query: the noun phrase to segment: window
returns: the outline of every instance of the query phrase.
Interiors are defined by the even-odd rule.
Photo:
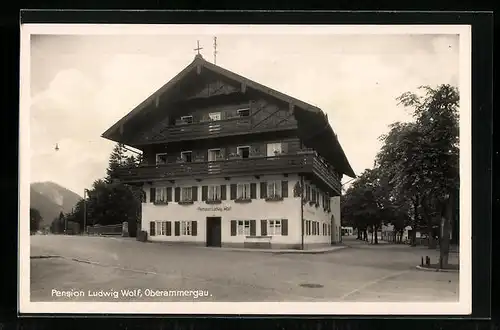
[[[268,222],[267,235],[272,236],[281,235],[281,220],[268,220]]]
[[[166,231],[167,223],[166,221],[157,221],[155,222],[156,226],[156,235],[166,235]]]
[[[251,147],[245,146],[240,146],[242,147],[237,147],[237,151],[238,155],[240,155],[241,158],[249,158],[250,148]]]
[[[267,183],[267,196],[271,198],[274,197],[281,197],[282,186],[281,185],[281,181],[271,181]]]
[[[167,188],[165,187],[157,187],[155,191],[155,203],[166,203],[167,201]]]
[[[181,221],[181,235],[184,236],[191,236],[192,232],[192,230],[191,221]]]
[[[208,161],[216,161],[221,159],[222,158],[222,154],[220,149],[212,149],[208,150]]]
[[[250,183],[241,183],[237,185],[237,199],[251,199],[251,194]]]
[[[192,187],[182,187],[181,190],[180,200],[181,202],[188,201],[192,201]]]
[[[221,186],[219,185],[211,185],[213,186],[208,186],[208,200],[210,201],[214,201],[221,200]]]
[[[167,153],[160,153],[156,154],[156,164],[158,165],[162,164],[166,164],[167,162]]]
[[[190,151],[184,151],[182,152],[181,153],[181,159],[185,162],[192,162],[192,152]]]
[[[243,220],[245,221],[239,220],[237,223],[237,235],[248,236],[250,235],[250,221],[248,220]]]
[[[248,117],[250,114],[250,108],[241,108],[243,109],[238,109],[237,112],[238,116],[241,117]]]
[[[311,235],[311,222],[310,220],[306,220],[305,233],[307,235]]]
[[[211,121],[217,121],[221,120],[221,113],[219,112],[215,112],[213,113],[209,113],[209,117]]]
[[[282,144],[280,143],[270,143],[268,144],[267,145],[267,157],[272,157],[277,155],[281,153],[282,151]]]
[[[182,121],[187,124],[189,124],[193,123],[193,117],[191,116],[183,116],[181,117],[181,121]]]

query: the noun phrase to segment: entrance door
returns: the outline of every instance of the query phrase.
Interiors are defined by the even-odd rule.
[[[207,227],[206,225],[207,230],[206,245],[208,246],[217,247],[221,247],[221,217],[208,217],[206,218],[207,222]]]

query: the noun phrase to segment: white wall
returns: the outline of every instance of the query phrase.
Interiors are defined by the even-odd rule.
[[[288,219],[288,236],[275,236],[271,239],[271,243],[286,244],[300,243],[301,239],[300,208],[300,198],[293,198],[293,190],[297,180],[297,176],[285,176],[263,176],[258,180],[254,177],[232,178],[228,181],[221,179],[213,179],[200,181],[190,180],[176,181],[174,185],[169,182],[153,184],[153,187],[169,186],[173,187],[192,186],[198,186],[198,199],[191,205],[180,205],[174,202],[170,202],[166,205],[156,205],[150,202],[150,185],[145,185],[146,201],[142,206],[142,230],[148,232],[148,238],[152,241],[161,241],[206,242],[206,217],[221,217],[221,243],[243,243],[248,239],[244,236],[231,236],[230,227],[230,220],[256,220],[256,236],[261,235],[260,220],[265,219]],[[150,226],[150,221],[193,221],[197,221],[197,236],[174,236],[174,226],[172,222],[172,236],[149,236]],[[260,181],[288,180],[288,197],[281,201],[268,202],[260,198]],[[230,199],[230,184],[243,183],[243,182],[256,183],[257,193],[257,199],[253,199],[251,203],[236,203]],[[201,185],[227,185],[227,199],[220,204],[210,205],[201,200]],[[227,210],[215,210],[209,211],[197,209],[200,208],[219,208]]]
[[[331,198],[331,206],[333,218],[332,231],[332,241],[336,243],[340,242],[341,240],[341,215],[340,200],[340,196],[336,196]]]

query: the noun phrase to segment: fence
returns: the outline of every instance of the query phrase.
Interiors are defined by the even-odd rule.
[[[114,225],[107,225],[103,226],[99,225],[91,226],[87,226],[87,233],[90,235],[122,235],[123,231],[123,224],[116,224]]]

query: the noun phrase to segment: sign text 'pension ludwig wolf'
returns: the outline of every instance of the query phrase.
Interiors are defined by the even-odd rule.
[[[324,113],[321,109],[262,85],[204,60],[200,54],[176,76],[106,131],[102,137],[142,151],[143,163],[137,166],[119,169],[116,179],[123,183],[142,186],[143,197],[141,226],[142,236],[151,241],[187,242],[207,246],[285,249],[316,248],[338,243],[341,239],[340,208],[341,180],[343,175],[354,177],[353,171]]]

